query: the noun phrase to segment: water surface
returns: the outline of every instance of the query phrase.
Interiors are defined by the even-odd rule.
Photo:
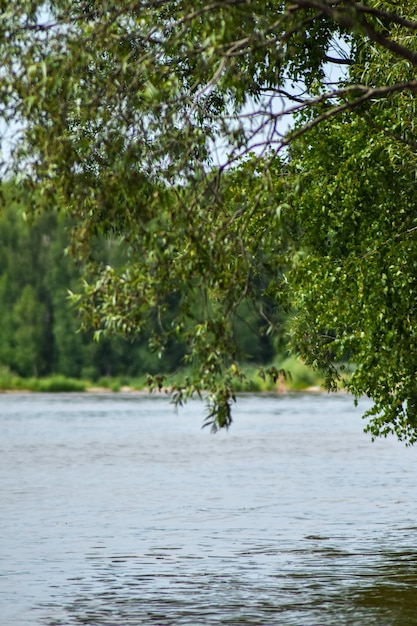
[[[213,436],[201,428],[205,406],[193,401],[177,414],[165,398],[136,395],[5,395],[0,396],[0,617],[7,626],[70,626],[84,623],[94,626],[251,624],[397,626],[417,623],[417,553],[416,448],[407,448],[393,439],[372,442],[362,431],[361,413],[366,409],[366,402],[355,409],[350,397],[341,395],[251,396],[239,398],[231,431]]]

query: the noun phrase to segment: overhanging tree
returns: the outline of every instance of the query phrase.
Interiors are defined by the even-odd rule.
[[[338,358],[350,358],[359,367],[350,388],[357,394],[365,392],[376,401],[373,433],[395,431],[409,441],[415,439],[415,393],[410,381],[415,370],[413,348],[408,359],[388,348],[398,341],[412,343],[413,255],[414,230],[412,196],[415,156],[414,115],[416,82],[415,2],[354,1],[261,1],[234,0],[208,3],[179,1],[73,2],[61,0],[53,3],[21,1],[6,6],[1,22],[3,67],[0,105],[5,120],[19,125],[19,137],[6,168],[21,179],[30,200],[43,207],[56,206],[75,217],[73,253],[89,259],[96,235],[116,236],[127,250],[128,262],[122,272],[92,263],[80,304],[86,322],[105,332],[137,333],[151,316],[159,320],[159,329],[151,340],[155,349],[162,349],[172,337],[179,336],[188,343],[188,360],[195,364],[195,376],[175,392],[178,401],[195,392],[208,391],[213,428],[230,425],[233,380],[238,375],[234,318],[243,300],[255,300],[271,330],[279,333],[279,309],[295,301],[298,311],[293,331],[295,344],[305,358],[326,369],[330,388],[334,383],[334,365]],[[373,301],[380,308],[385,288],[389,292],[380,326],[380,351],[369,327]],[[336,168],[340,158],[355,163],[368,151],[368,178],[361,169],[357,187],[349,169]],[[171,297],[179,300],[177,318],[166,317]],[[335,282],[348,302],[343,309],[330,286]],[[400,324],[392,337],[393,310],[408,330],[403,333]],[[365,282],[346,267],[356,266],[370,274]],[[380,256],[391,260],[384,272],[376,261]],[[286,121],[290,114],[296,118],[295,128],[288,132]],[[400,242],[407,242],[399,256],[394,253]],[[356,236],[348,235],[349,216]]]

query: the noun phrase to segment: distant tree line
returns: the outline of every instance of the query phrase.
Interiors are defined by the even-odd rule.
[[[94,341],[93,332],[80,330],[79,314],[69,299],[69,292],[79,289],[85,270],[66,253],[69,242],[69,219],[56,212],[43,213],[33,218],[29,210],[27,218],[24,202],[13,184],[3,186],[3,205],[0,215],[0,365],[23,377],[57,374],[94,380],[104,376],[139,376],[147,373],[170,372],[181,367],[184,350],[181,340],[167,342],[163,351],[153,351],[149,344],[150,332],[143,331],[134,340],[116,336],[107,336]],[[256,310],[243,304],[237,331],[244,360],[267,363],[274,355],[271,340],[266,336],[259,338],[259,328],[263,320]],[[125,262],[122,248],[116,239],[97,239],[95,254],[103,264],[119,265]],[[157,325],[159,320],[150,318],[149,325]],[[170,306],[175,309],[175,301]]]

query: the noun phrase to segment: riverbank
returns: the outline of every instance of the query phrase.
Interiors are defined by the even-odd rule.
[[[109,392],[118,392],[129,393],[150,391],[148,376],[134,377],[102,377],[95,380],[73,378],[59,374],[46,377],[38,377],[24,378],[16,375],[5,368],[0,368],[0,392],[39,392],[43,393],[70,392],[102,393]],[[317,392],[323,390],[321,377],[296,358],[292,357],[274,365],[278,374],[276,378],[263,374],[259,367],[248,365],[241,368],[245,379],[236,379],[234,386],[236,393],[251,392],[260,393],[264,392],[281,393],[296,391],[302,391]],[[164,377],[162,390],[167,393],[174,387],[181,385],[190,373],[184,370],[173,374],[168,374]]]

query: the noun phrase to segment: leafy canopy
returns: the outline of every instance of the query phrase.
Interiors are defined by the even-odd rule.
[[[177,402],[195,393],[209,392],[209,422],[214,429],[230,425],[234,378],[240,376],[235,321],[240,305],[254,301],[269,333],[283,334],[282,310],[292,313],[291,335],[294,348],[308,361],[325,371],[328,388],[336,386],[340,362],[352,362],[356,368],[347,385],[356,396],[365,393],[376,401],[369,427],[374,435],[392,432],[410,442],[417,438],[414,340],[415,276],[415,131],[416,1],[297,0],[147,1],[104,2],[59,0],[55,2],[18,1],[3,8],[0,30],[3,63],[0,102],[5,131],[18,134],[3,168],[5,176],[17,176],[35,210],[54,206],[74,217],[73,253],[89,262],[84,291],[77,297],[85,322],[101,332],[136,333],[148,324],[150,316],[158,321],[150,345],[160,351],[177,336],[187,344],[186,361],[195,365],[195,375],[174,391]],[[95,240],[102,235],[118,239],[128,259],[121,269],[100,265],[94,258]],[[172,300],[176,302],[176,316],[170,315]]]

